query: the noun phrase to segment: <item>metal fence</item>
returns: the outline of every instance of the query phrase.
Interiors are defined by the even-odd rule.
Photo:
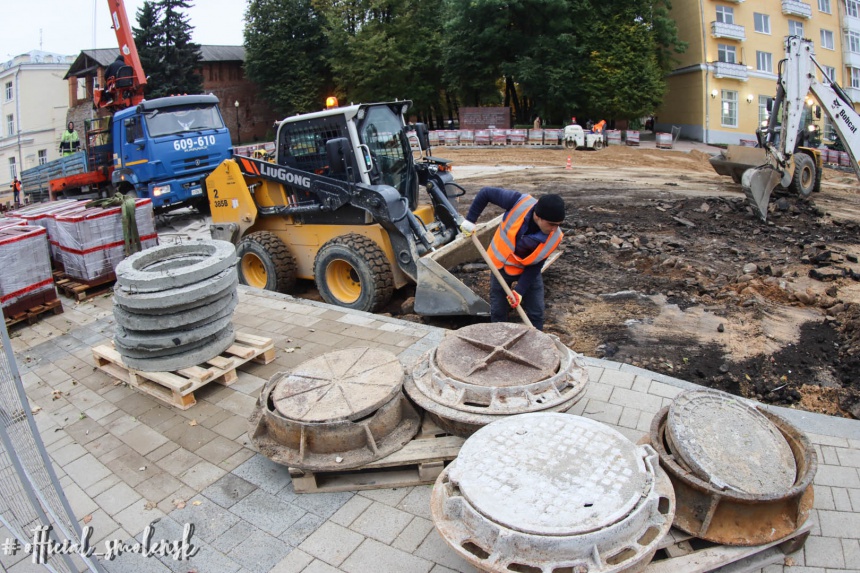
[[[0,551],[7,555],[19,555],[27,553],[27,543],[31,546],[27,559],[31,562],[42,563],[48,570],[57,572],[104,571],[93,559],[75,554],[68,550],[49,555],[47,541],[60,545],[64,542],[81,544],[81,530],[58,481],[47,452],[39,434],[24,390],[5,322],[0,328],[2,347],[0,354],[0,521],[16,539],[0,540]],[[44,560],[32,558],[34,552],[40,553]]]

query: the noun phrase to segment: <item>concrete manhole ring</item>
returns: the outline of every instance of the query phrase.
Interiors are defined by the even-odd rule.
[[[228,325],[225,329],[207,340],[202,346],[192,345],[194,349],[182,348],[178,354],[162,355],[158,352],[151,353],[152,357],[134,357],[120,352],[126,365],[135,369],[147,372],[169,372],[198,365],[217,356],[229,348],[235,340],[235,332],[232,325]]]
[[[670,406],[667,424],[667,437],[674,450],[698,477],[713,484],[720,489],[729,489],[755,495],[779,495],[787,491],[794,484],[797,472],[794,457],[788,442],[773,423],[756,409],[725,393],[707,390],[685,392],[676,397]]]
[[[465,442],[456,460],[443,471],[433,488],[430,505],[433,521],[447,543],[462,557],[483,570],[494,572],[523,571],[589,571],[631,572],[643,570],[657,549],[657,544],[671,526],[674,512],[674,494],[667,476],[659,467],[657,455],[650,446],[637,446],[611,427],[582,417],[565,414],[540,412],[507,417],[481,428]]]
[[[405,389],[410,398],[427,411],[440,427],[456,435],[466,437],[479,428],[504,416],[539,411],[566,411],[583,396],[588,380],[588,373],[582,358],[561,343],[558,338],[521,325],[508,323],[492,323],[468,326],[448,335],[438,347],[429,351],[419,359],[405,385]]]
[[[252,440],[264,455],[279,463],[301,469],[319,471],[333,471],[358,467],[381,458],[401,448],[414,437],[420,427],[420,416],[402,392],[405,371],[396,356],[389,352],[371,348],[350,348],[328,353],[302,363],[291,372],[277,373],[264,387],[250,420]]]
[[[158,331],[174,329],[182,327],[191,328],[232,314],[238,304],[238,294],[234,291],[214,300],[205,305],[198,306],[185,310],[164,314],[144,314],[127,310],[118,304],[114,305],[113,311],[117,324],[134,331]]]
[[[116,270],[118,285],[131,292],[155,292],[190,285],[216,275],[226,269],[235,266],[236,258],[235,246],[228,241],[209,240],[183,244],[167,244],[144,250],[121,261]]]
[[[120,285],[114,286],[114,297],[115,303],[133,312],[144,314],[168,314],[201,305],[201,301],[210,300],[216,300],[228,295],[238,287],[238,275],[235,267],[231,267],[197,283],[155,292],[132,292]]]

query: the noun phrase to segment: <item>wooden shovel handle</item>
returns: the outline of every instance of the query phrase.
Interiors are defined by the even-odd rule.
[[[483,246],[475,233],[472,233],[471,238],[473,243],[487,264],[508,297],[512,297],[511,290],[502,276],[500,272],[495,266],[486,250]],[[533,325],[521,305],[518,305],[516,308],[523,322],[528,326],[533,328]]]

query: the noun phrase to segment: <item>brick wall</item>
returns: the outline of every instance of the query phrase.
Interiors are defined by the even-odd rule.
[[[232,135],[234,144],[241,142],[246,144],[270,141],[274,138],[273,123],[280,119],[261,98],[259,88],[244,76],[241,62],[213,62],[204,64],[202,72],[204,81],[204,93],[212,93],[218,97],[225,123]],[[238,100],[239,107],[234,106]],[[240,136],[237,141],[237,130]]]

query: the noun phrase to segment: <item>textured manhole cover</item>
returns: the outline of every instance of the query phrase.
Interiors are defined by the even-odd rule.
[[[342,419],[355,420],[376,409],[400,391],[404,376],[404,370],[397,357],[389,352],[370,348],[352,348],[328,353],[303,363],[287,376],[278,381],[272,392],[272,400],[277,411],[287,418],[304,422],[323,422]]]
[[[793,454],[786,439],[772,422],[754,408],[727,394],[710,391],[694,391],[680,394],[670,407],[667,426],[670,443],[677,453],[696,475],[720,488],[727,488],[751,494],[778,494],[788,491],[795,482],[797,470]]]
[[[557,372],[560,362],[557,350],[551,338],[538,330],[515,324],[497,323],[472,325],[461,329],[444,339],[438,346],[436,357],[440,370],[447,376],[476,385],[501,387],[530,384],[548,378]]]

